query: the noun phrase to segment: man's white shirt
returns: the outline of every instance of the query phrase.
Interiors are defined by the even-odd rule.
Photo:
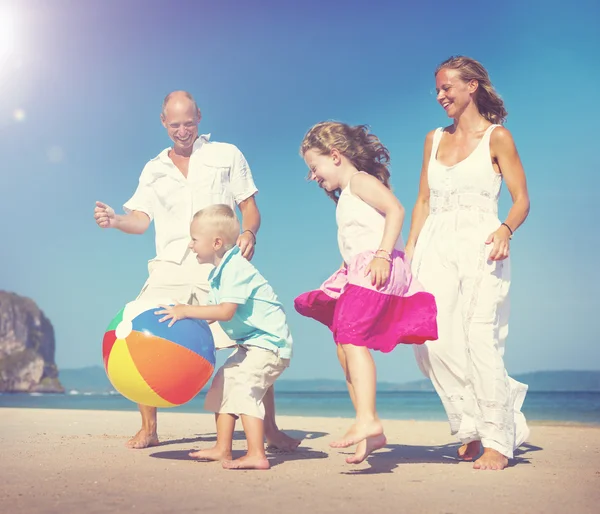
[[[197,211],[214,204],[226,204],[232,208],[257,193],[250,169],[246,160],[240,150],[232,144],[209,141],[210,135],[200,135],[195,143],[190,158],[187,180],[168,156],[170,148],[165,149],[156,157],[148,162],[141,173],[138,186],[134,194],[124,205],[125,212],[140,211],[148,215],[155,225],[156,260],[181,263],[186,253],[190,240],[190,224],[193,216]]]

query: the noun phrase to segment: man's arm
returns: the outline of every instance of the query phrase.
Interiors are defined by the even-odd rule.
[[[116,222],[115,227],[123,232],[130,234],[143,234],[149,227],[151,221],[147,214],[140,211],[134,211],[123,215],[116,215]]]
[[[97,201],[94,213],[96,223],[102,228],[114,228],[129,234],[143,234],[149,227],[151,220],[149,216],[144,212],[135,210],[123,215],[116,215],[114,209],[104,203]]]
[[[253,257],[257,234],[260,226],[260,214],[255,199],[255,195],[258,191],[254,182],[250,168],[245,158],[241,152],[237,147],[233,147],[233,160],[230,175],[230,184],[233,195],[242,215],[242,230],[237,242],[243,256],[249,260]]]
[[[254,195],[239,203],[239,207],[242,217],[242,231],[237,241],[237,243],[240,248],[242,255],[250,261],[254,255],[257,233],[259,229],[261,220],[259,211],[255,200]]]

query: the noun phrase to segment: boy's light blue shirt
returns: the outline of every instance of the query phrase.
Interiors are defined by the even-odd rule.
[[[276,352],[281,358],[290,359],[292,355],[292,339],[282,304],[267,281],[249,261],[242,256],[239,247],[235,246],[225,254],[219,266],[212,270],[208,278],[210,289],[208,300],[209,304],[234,303],[238,306],[233,318],[227,322],[219,322],[225,333],[239,344],[245,344],[259,347]]]

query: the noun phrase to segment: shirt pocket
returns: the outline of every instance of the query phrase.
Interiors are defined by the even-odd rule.
[[[220,203],[230,204],[231,191],[230,184],[230,173],[231,167],[217,161],[203,162],[188,179],[193,191],[195,209],[198,210],[209,205]]]

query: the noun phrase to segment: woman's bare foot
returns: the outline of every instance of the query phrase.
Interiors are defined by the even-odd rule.
[[[159,440],[155,432],[149,432],[144,429],[140,429],[137,434],[127,441],[126,446],[131,449],[141,449],[155,446],[159,445]]]
[[[470,462],[474,460],[481,451],[481,441],[473,441],[469,443],[462,445],[457,451],[457,455],[459,459]]]
[[[221,449],[216,446],[214,447],[189,453],[188,455],[194,459],[212,461],[220,461],[231,460],[232,456],[231,451]]]
[[[381,422],[378,420],[374,420],[366,423],[355,423],[345,435],[342,439],[330,443],[330,447],[335,448],[346,448],[357,444],[369,437],[376,437],[383,434],[383,428]]]
[[[356,450],[355,454],[352,456],[347,458],[346,461],[349,464],[358,464],[362,462],[374,451],[382,448],[386,445],[387,441],[385,436],[386,435],[382,434],[374,437],[368,437],[359,443]]]
[[[302,440],[295,439],[289,436],[282,431],[278,430],[271,434],[266,434],[267,449],[272,450],[277,450],[285,452],[291,452],[295,451],[300,444]]]
[[[485,470],[502,470],[508,466],[508,459],[503,455],[497,451],[489,448],[484,448],[482,456],[474,462],[473,467],[474,469]]]
[[[270,465],[266,456],[254,456],[244,455],[246,456],[233,460],[225,460],[221,463],[224,469],[258,470],[266,470],[270,469]]]

